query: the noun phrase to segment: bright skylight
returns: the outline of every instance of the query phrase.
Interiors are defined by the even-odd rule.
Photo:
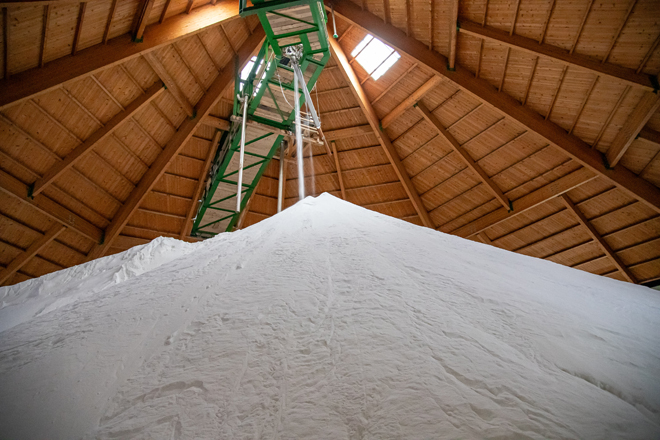
[[[240,78],[244,81],[248,79],[249,74],[250,74],[257,59],[257,57],[253,56],[244,67],[241,72]],[[254,96],[258,92],[261,86],[261,82],[259,82],[253,93]],[[241,83],[239,89],[239,90],[243,90],[244,85],[245,84]],[[262,60],[259,67],[263,66],[263,60]]]
[[[374,80],[378,80],[389,68],[393,66],[401,56],[393,49],[371,35],[367,35],[356,47],[351,54],[358,62],[371,76]]]

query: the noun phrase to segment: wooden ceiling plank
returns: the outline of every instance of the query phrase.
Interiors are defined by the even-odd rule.
[[[636,71],[637,74],[640,74],[646,65],[648,61],[660,43],[660,35],[658,35],[658,36],[654,42],[650,47],[645,56],[641,62],[637,70]]]
[[[506,49],[506,53],[500,81],[498,89],[501,92],[505,81],[508,64],[511,49],[512,48],[508,47]]]
[[[556,5],[556,0],[552,0],[549,6],[548,11],[546,14],[541,33],[540,37],[538,41],[539,44],[542,44],[545,38],[550,20],[554,11],[555,3]]]
[[[603,155],[576,136],[568,134],[565,130],[554,123],[543,119],[540,115],[530,108],[523,106],[513,98],[505,93],[498,92],[486,81],[477,78],[468,70],[457,64],[455,71],[448,71],[447,66],[447,59],[439,53],[429,50],[420,42],[408,37],[400,30],[384,23],[376,17],[359,9],[348,0],[338,0],[335,4],[335,14],[347,21],[363,29],[369,29],[370,33],[403,54],[415,60],[433,72],[449,79],[478,99],[524,126],[531,131],[544,138],[553,145],[586,167],[610,181],[631,196],[642,201],[656,212],[660,212],[660,188],[639,177],[624,167],[618,167],[612,170],[606,168]]]
[[[564,66],[560,75],[557,86],[554,93],[547,113],[545,117],[546,120],[550,118],[551,115],[555,105],[557,98],[561,90],[562,86],[564,82],[566,71],[567,73],[568,66]]]
[[[631,89],[631,86],[628,85],[621,94],[618,99],[614,106],[611,110],[606,120],[603,124],[597,136],[592,144],[591,148],[596,148],[605,131],[609,126],[610,122],[621,105],[623,101]]]
[[[112,0],[108,15],[103,35],[102,42],[104,45],[107,44],[108,39],[111,28],[113,22],[118,0]]]
[[[411,8],[411,4],[412,0],[405,0],[406,14],[406,34],[407,36],[411,36],[412,32],[411,23],[411,14],[412,16]]]
[[[433,75],[432,78],[427,81],[410,95],[402,102],[393,109],[392,111],[382,118],[381,123],[382,129],[386,128],[390,125],[400,116],[412,107],[434,88],[444,80],[437,75]]]
[[[67,56],[51,61],[42,68],[34,68],[21,73],[21,75],[0,81],[0,111],[9,105],[56,88],[61,85],[130,59],[199,32],[212,26],[238,18],[238,4],[231,0],[221,0],[215,5],[207,5],[197,8],[190,14],[180,14],[169,19],[166,23],[149,25],[149,38],[141,44],[132,44],[130,33],[111,39],[104,45],[95,45],[80,51],[75,57]]]
[[[440,122],[428,109],[422,102],[418,102],[417,107],[426,121],[430,123],[438,132],[441,136],[461,158],[466,165],[470,168],[489,189],[495,197],[502,205],[507,210],[511,209],[511,203],[501,190],[475,161],[470,155],[464,147],[460,145],[456,139],[444,128]]]
[[[654,93],[646,92],[642,98],[622,127],[607,151],[606,156],[609,166],[612,167],[616,166],[647,122],[660,106],[660,96]]]
[[[534,58],[532,69],[527,83],[525,92],[524,97],[522,101],[522,105],[526,105],[527,100],[529,96],[529,94],[531,87],[532,82],[533,82],[538,64],[539,57],[538,56]]]
[[[413,65],[408,68],[403,74],[396,79],[372,101],[372,105],[374,105],[402,80],[414,69],[419,65],[417,63],[413,63]]]
[[[457,50],[458,22],[459,0],[452,0],[450,4],[449,25],[449,46],[448,50],[449,58],[449,68],[452,69],[455,67],[455,63]]]
[[[50,5],[44,5],[43,9],[42,30],[40,47],[39,54],[39,59],[38,66],[43,68],[44,62],[44,58],[45,50],[47,43],[47,37],[49,25],[50,17]]]
[[[33,257],[38,254],[41,250],[57,237],[61,233],[67,228],[60,223],[56,223],[31,245],[24,251],[11,261],[9,265],[5,269],[0,272],[0,286],[2,286],[19,270]]]
[[[500,208],[461,227],[453,231],[447,231],[453,234],[467,238],[529,210],[543,203],[590,181],[598,176],[586,168],[581,168],[524,196],[519,199],[512,201],[513,211],[508,211],[504,208]]]
[[[619,37],[629,18],[631,13],[637,2],[637,0],[631,0],[627,11],[625,16],[611,41],[607,51],[601,62],[606,63],[609,58],[614,47]]]
[[[189,71],[195,81],[204,93],[206,91],[206,87],[205,87],[204,83],[199,76],[194,70],[192,65],[188,62],[183,53],[176,42],[172,44],[175,51],[179,56],[181,60],[186,67]]]
[[[343,179],[342,170],[340,165],[337,151],[336,146],[334,141],[331,142],[333,157],[334,155],[335,168],[337,173],[340,186],[341,195],[343,200],[346,200],[346,194],[345,187]]]
[[[152,53],[146,53],[144,58],[163,82],[184,111],[189,117],[193,117],[194,113],[194,109],[183,92],[172,77],[167,71],[158,58]]]
[[[202,97],[197,105],[198,114],[196,118],[185,120],[179,129],[170,140],[124,203],[117,212],[105,232],[105,240],[103,244],[97,245],[88,253],[88,260],[103,256],[111,246],[113,241],[125,226],[132,215],[159,179],[165,172],[167,167],[193,135],[201,123],[202,119],[207,116],[223,95],[233,83],[234,69],[228,65],[216,78],[210,88]],[[253,54],[261,45],[265,35],[263,28],[258,28],[243,44],[239,52],[239,66],[244,66],[249,60]]]
[[[587,229],[590,235],[612,261],[626,279],[630,282],[634,284],[637,282],[631,271],[625,266],[621,260],[586,217],[570,198],[567,194],[562,194],[561,197],[567,208],[574,213],[581,225]]]
[[[81,143],[62,160],[55,164],[40,178],[34,184],[32,195],[36,196],[41,193],[44,189],[89,152],[109,136],[113,134],[114,130],[126,120],[131,117],[160,94],[164,89],[161,83],[155,83],[142,95],[137,98],[122,111],[118,113],[113,117],[103,126],[94,132],[91,136]]]
[[[572,124],[568,132],[569,134],[573,134],[572,133],[579,120],[586,105],[599,79],[599,76],[596,76],[590,86],[583,100]]]
[[[594,0],[589,0],[589,3],[582,20],[577,32],[573,43],[569,52],[569,54],[573,54],[574,51],[577,46],[586,22],[590,14],[591,10]]]
[[[88,2],[81,2],[79,7],[79,11],[73,39],[71,55],[76,55],[78,48],[80,37],[82,30],[87,3]]]
[[[512,25],[511,23],[509,34],[510,36],[514,34],[515,28],[517,21],[518,16],[520,7],[520,0],[515,0],[514,12],[514,16],[512,20]]]
[[[424,225],[431,228],[435,227],[425,207],[403,165],[393,145],[385,133],[380,131],[380,122],[373,108],[359,82],[359,80],[349,63],[347,58],[338,42],[331,38],[330,41],[331,48],[338,63],[342,68],[342,74],[350,86],[367,119],[383,150],[388,159],[393,166],[398,177],[421,219]]]
[[[351,138],[356,136],[367,135],[373,135],[373,128],[369,125],[360,125],[341,129],[331,130],[324,132],[326,139],[331,140],[335,140],[347,138]]]
[[[28,191],[28,186],[12,176],[0,170],[0,190],[13,197],[23,202],[32,206],[50,218],[78,232],[96,242],[101,242],[103,238],[103,231],[78,215],[42,194],[31,199],[27,197]]]
[[[180,239],[182,239],[186,236],[190,235],[193,226],[192,221],[198,208],[198,204],[205,186],[208,174],[214,159],[219,141],[223,131],[216,130],[210,143],[208,153],[196,188],[191,201],[191,205],[186,216],[184,224],[180,234]]]
[[[459,24],[459,31],[472,36],[506,45],[511,48],[518,49],[534,55],[541,56],[604,76],[652,91],[654,90],[654,80],[651,75],[641,74],[632,69],[608,63],[604,63],[589,57],[567,51],[558,47],[547,44],[539,44],[536,40],[518,35],[510,35],[506,32],[490,27],[483,27],[476,23],[466,20],[461,20]]]

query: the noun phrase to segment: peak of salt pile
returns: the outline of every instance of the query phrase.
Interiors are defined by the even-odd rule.
[[[0,438],[148,438],[171,439],[310,438],[657,438],[660,434],[660,297],[653,291],[457,238],[368,211],[328,195],[308,198],[280,214],[247,229],[190,245],[164,238],[126,252],[0,290],[0,326]]]

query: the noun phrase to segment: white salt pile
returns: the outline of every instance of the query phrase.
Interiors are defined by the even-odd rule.
[[[0,438],[24,439],[127,438],[181,439],[304,438],[314,439],[543,438],[656,438],[660,437],[660,297],[657,292],[504,251],[405,223],[324,195],[303,202],[248,229],[191,245],[167,238],[119,254],[0,290]]]

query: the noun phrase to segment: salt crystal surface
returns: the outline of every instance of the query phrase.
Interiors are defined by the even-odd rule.
[[[339,439],[520,438],[660,438],[660,296],[657,292],[447,235],[368,211],[325,194],[302,202],[250,228],[193,244],[165,238],[124,252],[0,290],[0,438],[32,439],[121,438],[194,439],[290,438]]]

